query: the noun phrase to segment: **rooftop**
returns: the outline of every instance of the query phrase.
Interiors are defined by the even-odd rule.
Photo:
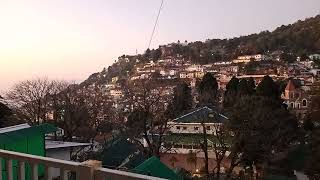
[[[92,144],[88,143],[84,143],[70,142],[56,141],[46,140],[46,141],[45,145],[46,144],[45,148],[48,149],[55,149],[62,148],[73,147],[88,146]]]
[[[193,111],[185,114],[173,120],[174,122],[181,123],[199,123],[203,122],[208,123],[221,123],[228,119],[227,117],[210,108],[206,106],[204,106]]]
[[[4,128],[0,128],[0,134],[4,133],[11,132],[23,129],[30,128],[31,126],[29,124],[25,123],[26,124],[21,124],[13,126],[6,127]]]

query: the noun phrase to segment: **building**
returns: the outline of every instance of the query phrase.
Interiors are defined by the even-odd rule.
[[[307,92],[301,87],[299,87],[298,82],[291,79],[290,79],[287,84],[284,94],[282,94],[282,99],[283,99],[285,104],[287,105],[288,109],[292,110],[297,116],[299,118],[300,118],[304,117],[308,109],[310,102],[310,97],[309,97]]]
[[[46,157],[48,157],[62,160],[71,161],[72,159],[72,152],[80,152],[81,149],[79,148],[83,148],[92,145],[89,143],[84,143],[70,142],[56,141],[46,140],[45,143]],[[56,168],[50,168],[50,173],[51,178],[58,178],[60,175],[60,169]]]
[[[115,98],[118,99],[122,97],[123,95],[123,94],[122,90],[118,89],[112,89],[114,90],[110,90],[110,95]]]
[[[112,78],[112,83],[116,83],[119,79],[119,77],[117,76]]]
[[[161,160],[168,166],[173,167],[173,166],[171,161],[173,157],[178,159],[177,166],[185,169],[189,171],[194,173],[198,170],[202,168],[204,164],[204,154],[200,146],[203,141],[203,133],[204,127],[207,133],[208,147],[208,155],[210,160],[209,168],[212,169],[214,168],[214,160],[215,156],[212,148],[215,141],[215,132],[228,118],[212,109],[206,106],[195,109],[192,111],[184,114],[175,119],[168,123],[168,127],[169,127],[167,135],[165,137],[165,143],[168,150],[161,156]],[[195,153],[197,164],[196,166],[189,164],[186,160],[190,152]]]
[[[255,55],[248,55],[238,56],[237,59],[233,60],[233,63],[248,63],[253,60],[254,61],[259,61],[266,60],[266,56],[262,54],[257,54]]]
[[[254,59],[255,61],[259,61],[267,59],[266,58],[266,56],[261,54],[258,54],[254,55],[250,55],[238,56],[238,58],[236,59],[241,60],[249,60]]]
[[[21,124],[17,125],[3,128],[0,129],[0,150],[8,150],[10,151],[45,157],[46,152],[45,151],[45,134],[55,132],[57,129],[51,125],[47,124],[44,124],[36,126],[31,126],[27,124]],[[25,180],[31,180],[31,175],[32,173],[29,165],[24,168],[25,174]],[[44,168],[42,167],[38,169],[38,175],[41,176],[44,174]],[[0,175],[2,175],[3,179],[6,180],[6,172],[1,169]],[[17,179],[18,174],[17,171],[13,171],[12,176],[14,177],[11,179]],[[16,162],[11,164],[14,166],[18,166]],[[0,163],[5,164],[3,158]]]
[[[308,57],[312,60],[320,60],[320,54],[313,54]]]
[[[179,76],[182,80],[183,79],[187,78],[187,73],[185,72],[180,72]]]

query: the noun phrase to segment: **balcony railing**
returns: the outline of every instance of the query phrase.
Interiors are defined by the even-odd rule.
[[[74,172],[76,180],[164,180],[159,178],[127,172],[103,168],[95,168],[81,163],[50,158],[21,153],[4,150],[0,150],[0,168],[1,172],[0,175],[0,180],[13,180],[14,178],[13,172],[15,171],[19,180],[26,180],[26,164],[30,165],[31,173],[31,180],[40,180],[38,171],[40,166],[44,166],[44,180],[51,180],[53,176],[49,173],[51,168],[56,168],[60,169],[60,180],[68,180],[70,172]],[[5,170],[6,178],[3,177],[2,169],[4,169],[3,165],[5,166]],[[14,161],[18,166],[12,166]],[[5,164],[1,162],[4,160]],[[16,170],[13,169],[16,168]]]

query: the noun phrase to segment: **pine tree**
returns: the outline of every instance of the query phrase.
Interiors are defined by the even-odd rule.
[[[176,115],[181,113],[184,111],[192,108],[192,100],[191,89],[187,83],[182,83],[178,85],[177,85],[175,89],[174,90],[174,95],[172,104],[173,108],[172,106],[173,110],[174,108],[173,113]]]
[[[262,81],[261,81],[257,87],[256,92],[257,90],[257,95],[279,100],[280,98],[280,92],[279,87],[273,80],[270,76],[265,76]]]
[[[237,77],[232,77],[232,79],[230,80],[226,86],[226,91],[225,91],[223,104],[225,108],[228,108],[233,106],[236,101],[238,92],[239,79],[235,78]]]
[[[207,105],[212,106],[214,105],[216,100],[218,89],[218,84],[216,78],[210,73],[206,73],[201,81],[198,86],[199,98],[199,102],[201,106]]]

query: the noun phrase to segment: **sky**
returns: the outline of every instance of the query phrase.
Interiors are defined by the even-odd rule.
[[[17,82],[38,77],[46,77],[50,79],[56,79],[80,82],[85,79],[91,74],[111,65],[117,57],[126,54],[143,53],[147,46],[161,0],[20,0],[0,0],[0,93],[4,93]],[[255,33],[265,30],[272,30],[283,24],[289,24],[301,19],[314,16],[320,13],[320,0],[164,0],[164,2],[159,21],[151,46],[155,48],[162,44],[185,40],[189,41],[204,40],[212,38],[228,38]]]

